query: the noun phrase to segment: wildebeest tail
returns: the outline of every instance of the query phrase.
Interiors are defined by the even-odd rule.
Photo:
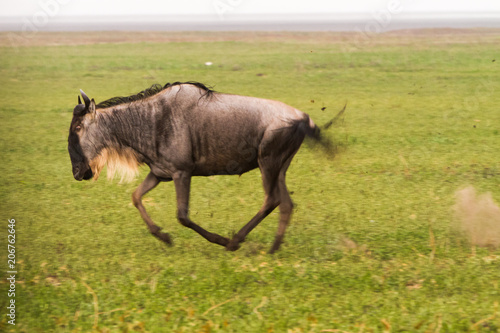
[[[304,129],[306,135],[310,138],[316,143],[320,145],[327,154],[332,156],[337,153],[338,148],[329,138],[322,134],[322,130],[326,130],[340,119],[344,113],[347,105],[347,102],[342,110],[338,112],[338,114],[328,122],[321,128],[314,123],[311,118],[307,115],[305,120],[303,120],[302,125]]]
[[[306,136],[313,140],[306,140],[306,142],[312,143],[313,146],[319,145],[327,154],[333,156],[336,152],[336,148],[329,138],[325,137],[322,133],[321,128],[315,124],[311,118],[308,116],[301,122],[300,126],[304,132]]]
[[[315,140],[321,140],[321,131],[319,127],[315,124],[311,118],[307,115],[305,120],[302,123],[304,130],[305,134],[309,137]]]

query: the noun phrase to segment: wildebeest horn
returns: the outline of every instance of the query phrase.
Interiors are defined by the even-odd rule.
[[[90,104],[90,102],[91,102],[89,98],[83,91],[83,90],[80,89],[81,94],[85,103],[86,108],[88,108]]]
[[[78,96],[78,105],[82,104],[81,101],[80,96]]]

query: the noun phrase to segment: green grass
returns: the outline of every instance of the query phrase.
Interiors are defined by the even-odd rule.
[[[487,42],[476,42],[466,36],[447,42],[429,35],[425,38],[406,36],[401,43],[387,42],[382,35],[377,43],[347,48],[342,42],[316,43],[311,32],[309,41],[195,42],[0,47],[1,221],[1,271],[6,271],[7,219],[16,218],[18,282],[16,296],[17,326],[6,324],[7,283],[0,284],[0,330],[18,332],[351,332],[500,332],[500,250],[472,248],[451,226],[455,191],[469,184],[481,192],[491,192],[496,202],[500,202],[500,33],[490,36]],[[67,150],[67,133],[80,88],[97,101],[138,92],[154,83],[195,80],[212,85],[218,91],[280,100],[306,112],[319,124],[325,123],[348,102],[344,124],[329,133],[348,147],[334,161],[304,144],[288,170],[288,185],[297,207],[281,250],[273,256],[266,254],[275,235],[278,212],[274,212],[256,228],[237,252],[229,253],[176,222],[173,184],[162,184],[144,199],[152,219],[172,235],[175,245],[170,248],[151,237],[129,197],[148,171],[144,168],[139,179],[126,185],[107,181],[75,182]],[[194,221],[209,229],[227,236],[241,227],[259,210],[263,197],[258,170],[239,177],[193,178],[190,214]]]

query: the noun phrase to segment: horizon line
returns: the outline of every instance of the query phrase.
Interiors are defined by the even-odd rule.
[[[288,17],[293,16],[298,18],[305,16],[321,16],[326,17],[334,15],[356,16],[367,15],[374,15],[379,14],[383,11],[341,11],[335,12],[314,12],[292,13],[239,13],[229,12],[223,16],[228,17],[254,17],[259,16]],[[64,18],[71,18],[114,17],[112,18],[121,17],[199,17],[211,17],[218,16],[218,12],[214,12],[193,14],[185,13],[159,14],[95,14],[91,15],[89,14],[49,15],[51,19]],[[403,11],[389,14],[396,16],[411,16],[415,15],[448,16],[460,15],[469,16],[500,16],[500,10],[495,12],[487,11],[476,11],[472,12],[468,11],[411,11],[407,12]],[[23,18],[35,15],[36,14],[18,15],[4,15],[0,13],[0,18]]]
[[[122,31],[127,30],[148,31],[241,31],[245,30],[262,31],[350,31],[362,29],[369,29],[378,32],[405,29],[438,28],[500,28],[500,13],[482,12],[468,13],[458,12],[436,12],[386,13],[350,12],[352,13],[288,14],[241,14],[231,13],[220,17],[217,13],[207,14],[167,15],[132,15],[60,16],[48,17],[46,21],[41,24],[25,16],[0,16],[0,31],[104,31],[113,30]]]

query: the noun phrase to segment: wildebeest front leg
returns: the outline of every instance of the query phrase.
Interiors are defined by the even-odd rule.
[[[209,232],[201,227],[190,220],[188,215],[189,205],[190,186],[191,176],[184,172],[180,172],[174,175],[174,182],[176,191],[178,212],[177,211],[177,216],[180,223],[185,226],[192,229],[198,233],[203,237],[210,242],[221,245],[221,246],[225,246],[229,243],[229,239],[221,236],[217,234]]]
[[[146,211],[143,205],[141,200],[142,196],[158,185],[160,181],[154,174],[150,172],[143,182],[139,186],[134,192],[132,196],[132,200],[134,205],[139,211],[143,219],[147,225],[149,230],[153,235],[167,244],[171,245],[172,243],[170,236],[166,233],[160,232],[161,228],[156,225],[149,216]]]

